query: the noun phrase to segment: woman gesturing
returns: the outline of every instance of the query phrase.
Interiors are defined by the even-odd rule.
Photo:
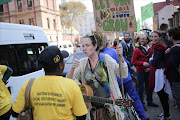
[[[106,98],[110,99],[114,99],[122,98],[122,96],[120,92],[116,77],[116,75],[119,76],[119,66],[114,59],[109,56],[109,55],[101,53],[98,52],[100,46],[98,46],[98,41],[106,40],[103,34],[94,32],[96,33],[89,35],[88,35],[83,38],[82,43],[83,52],[88,57],[81,59],[79,62],[76,58],[74,61],[71,70],[68,72],[67,77],[75,80],[81,77],[81,80],[82,84],[88,84],[93,90],[94,96]],[[122,118],[123,120],[124,115],[117,106],[113,106],[113,110],[111,111],[115,111],[116,114],[113,116],[112,114],[108,114],[107,109],[104,104],[102,104],[92,103],[92,108],[95,108],[93,109],[89,109],[89,115],[91,112],[91,118],[94,118],[95,120],[100,119],[108,118],[112,120],[113,119],[118,119]],[[122,78],[126,78],[128,74],[128,68],[126,62],[125,63],[122,56],[123,52],[123,51],[121,47],[117,47],[117,51],[116,49],[117,54],[121,57],[121,67],[120,69],[122,73]],[[90,116],[88,116],[89,118],[90,120]]]

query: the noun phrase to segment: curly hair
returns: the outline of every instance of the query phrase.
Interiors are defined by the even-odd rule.
[[[95,31],[92,31],[92,34],[87,35],[83,38],[90,38],[92,42],[92,43],[94,47],[97,43],[97,47],[96,51],[98,52],[102,52],[105,47],[107,47],[108,42],[107,44],[107,38],[103,33]]]
[[[105,47],[107,47],[108,42],[107,44],[107,38],[103,33],[94,31],[93,33],[97,40],[97,46],[99,47],[98,52],[102,52],[103,51]]]

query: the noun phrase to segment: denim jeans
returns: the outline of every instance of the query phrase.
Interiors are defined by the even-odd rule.
[[[150,72],[137,72],[137,91],[139,95],[141,101],[143,105],[145,104],[144,101],[143,93],[144,89],[144,82],[145,84],[145,89],[147,97],[146,100],[147,100],[147,104],[153,103],[152,102],[152,92],[150,92],[149,87],[149,78]]]

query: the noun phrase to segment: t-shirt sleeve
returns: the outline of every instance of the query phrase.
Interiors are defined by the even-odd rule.
[[[3,76],[5,72],[7,70],[7,66],[3,65],[0,65],[0,71]]]
[[[25,93],[26,87],[29,81],[28,79],[23,85],[20,90],[18,94],[14,103],[13,104],[12,108],[14,112],[19,113],[24,109],[25,103]]]
[[[74,92],[73,90],[74,94],[73,107],[73,109],[72,107],[73,112],[76,116],[80,116],[84,115],[88,113],[87,108],[84,101],[82,94],[78,85],[76,83],[74,86],[74,90],[73,88]]]

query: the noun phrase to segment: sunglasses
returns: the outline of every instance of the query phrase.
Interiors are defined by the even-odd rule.
[[[90,37],[94,37],[97,45],[97,40],[94,34],[89,34],[85,36],[86,38],[86,36]]]

